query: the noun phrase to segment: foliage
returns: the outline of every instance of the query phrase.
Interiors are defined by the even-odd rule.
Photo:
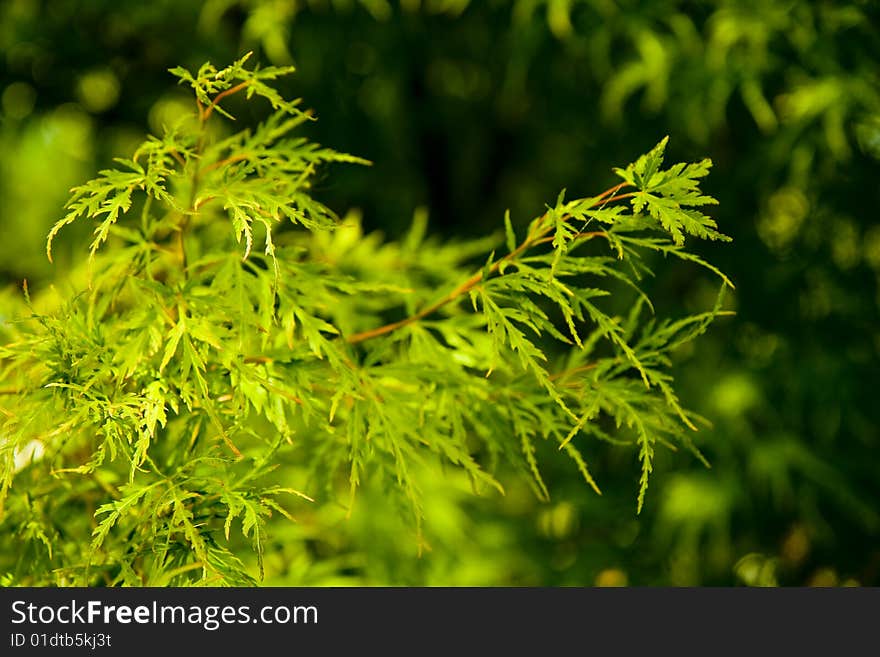
[[[626,522],[591,507],[578,507],[579,528],[552,546],[561,552],[576,542],[581,556],[550,576],[555,581],[595,581],[601,569],[621,567],[639,582],[756,583],[747,573],[757,561],[768,583],[877,582],[878,513],[875,413],[870,391],[877,385],[878,237],[869,199],[880,168],[877,145],[880,105],[875,61],[880,54],[879,9],[874,2],[600,1],[515,2],[471,3],[452,20],[429,15],[444,3],[400,3],[400,15],[370,33],[368,48],[355,41],[350,48],[372,55],[359,67],[344,52],[334,59],[326,34],[356,35],[348,26],[370,24],[346,4],[313,3],[286,23],[291,58],[321,76],[345,75],[336,89],[364,119],[358,134],[381,134],[384,126],[416,125],[407,143],[432,145],[432,158],[399,148],[398,188],[358,194],[350,203],[387,206],[408,195],[431,198],[430,205],[462,231],[505,205],[526,208],[560,180],[573,185],[570,172],[585,151],[596,155],[595,166],[607,165],[652,133],[669,132],[684,153],[709,153],[724,174],[710,181],[722,203],[716,215],[736,236],[736,248],[711,251],[713,260],[738,281],[738,319],[702,341],[680,381],[701,409],[717,420],[710,439],[701,443],[713,462],[713,474],[680,471],[634,539],[608,549],[609,535],[630,536]],[[688,307],[705,293],[681,270],[651,294]],[[267,5],[256,0],[240,3],[251,16]],[[421,164],[421,178],[404,177],[413,160]],[[276,26],[264,32],[243,34],[245,40],[268,39]],[[411,55],[403,66],[392,55],[403,47]],[[379,148],[366,136],[363,153]],[[613,526],[598,536],[587,528]]]
[[[298,522],[273,527],[275,583],[522,584],[826,584],[879,582],[876,410],[880,263],[880,235],[874,218],[880,117],[876,62],[880,56],[879,4],[865,0],[773,0],[765,2],[669,0],[518,0],[483,2],[432,0],[161,0],[133,5],[101,0],[11,0],[0,4],[0,275],[10,288],[0,291],[0,321],[16,313],[22,278],[27,278],[41,312],[55,312],[56,295],[43,291],[51,280],[86,285],[80,260],[91,222],[78,221],[65,228],[49,266],[42,247],[71,186],[96,174],[112,156],[135,151],[145,130],[157,134],[191,109],[187,88],[167,85],[167,67],[231,60],[251,48],[270,64],[298,66],[296,77],[275,81],[287,96],[305,96],[322,119],[304,124],[301,132],[322,143],[339,144],[374,161],[373,167],[340,167],[312,178],[314,197],[361,220],[369,241],[403,240],[413,215],[430,211],[428,240],[485,234],[509,208],[516,225],[562,188],[591,190],[608,171],[668,133],[670,161],[691,161],[708,154],[716,165],[704,188],[722,202],[710,212],[735,240],[732,246],[704,243],[691,247],[738,283],[726,302],[738,315],[677,352],[674,369],[677,394],[715,425],[692,436],[713,467],[657,449],[653,466],[656,481],[639,516],[631,515],[633,455],[627,449],[583,450],[603,497],[583,495],[581,475],[541,440],[535,453],[554,498],[542,503],[499,461],[506,496],[471,497],[465,475],[423,463],[424,533],[432,538],[430,558],[411,559],[410,523],[374,513],[347,515],[343,506],[311,505],[296,508]],[[676,317],[710,307],[715,292],[691,265],[655,254],[645,261],[663,275],[639,283],[657,307]],[[260,115],[235,95],[225,105],[245,123]],[[626,316],[628,297],[614,293],[602,299],[609,314]],[[358,493],[358,507],[382,508],[386,497],[366,487]]]
[[[170,69],[195,94],[195,111],[144,142],[129,158],[72,191],[67,214],[50,230],[46,254],[66,226],[88,220],[93,236],[81,279],[45,310],[25,291],[25,312],[5,325],[2,365],[2,566],[11,584],[245,585],[264,580],[273,530],[309,506],[343,504],[350,515],[374,512],[356,508],[360,488],[379,488],[388,499],[378,514],[397,508],[409,518],[414,547],[426,545],[424,477],[441,465],[466,475],[477,495],[505,493],[501,462],[521,472],[539,498],[548,499],[554,482],[542,477],[538,443],[554,443],[597,494],[600,489],[583,453],[601,443],[634,449],[639,463],[637,511],[643,506],[657,447],[681,445],[703,460],[689,435],[703,419],[682,407],[669,372],[673,351],[704,332],[721,307],[676,320],[645,318],[654,309],[639,285],[651,271],[645,258],[653,252],[703,265],[731,287],[728,277],[686,249],[684,236],[728,240],[698,208],[716,202],[698,189],[712,162],[663,166],[667,140],[616,174],[624,181],[593,197],[558,201],[529,223],[522,238],[508,214],[503,236],[447,244],[427,237],[423,215],[400,242],[383,243],[351,220],[341,222],[309,193],[317,169],[331,162],[366,163],[295,136],[312,114],[280,96],[274,85],[291,67],[246,67],[247,55],[226,68]],[[226,103],[238,94],[267,100],[272,112],[255,127],[232,131]],[[623,299],[624,317],[607,311],[608,298]],[[256,558],[256,570],[241,545],[245,539]]]

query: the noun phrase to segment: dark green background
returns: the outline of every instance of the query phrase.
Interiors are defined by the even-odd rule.
[[[315,109],[320,120],[307,128],[310,139],[373,160],[373,167],[338,167],[322,172],[314,194],[341,214],[357,208],[366,226],[393,239],[406,229],[416,208],[428,208],[432,231],[454,237],[496,231],[506,208],[522,227],[565,187],[571,197],[594,194],[614,183],[611,167],[625,165],[669,134],[669,161],[711,157],[716,165],[704,188],[721,202],[712,212],[734,243],[695,247],[736,281],[735,318],[719,321],[677,363],[680,397],[715,423],[697,437],[713,468],[707,470],[686,453],[661,455],[643,513],[635,516],[635,452],[596,449],[590,455],[604,495],[594,496],[564,462],[550,458],[546,477],[554,500],[542,504],[514,487],[504,501],[474,499],[456,489],[428,483],[428,537],[435,549],[418,559],[400,528],[367,493],[360,514],[312,537],[305,528],[292,529],[280,583],[592,585],[880,584],[877,391],[880,387],[880,5],[873,2],[614,0],[209,1],[7,0],[0,8],[0,279],[12,288],[26,278],[37,292],[85,250],[83,226],[65,233],[54,269],[44,258],[44,235],[61,215],[69,186],[85,181],[180,111],[189,98],[166,71],[174,65],[226,64],[250,48],[260,62],[297,65],[284,90]],[[659,262],[649,291],[665,314],[676,315],[711,305],[714,284],[690,267]],[[258,118],[239,104],[239,121]]]

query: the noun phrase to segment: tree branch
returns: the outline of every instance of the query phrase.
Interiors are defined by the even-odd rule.
[[[483,270],[477,272],[452,291],[440,299],[407,318],[375,328],[348,336],[345,340],[350,344],[356,344],[389,333],[418,321],[432,314],[444,306],[456,300],[477,286],[483,279]],[[496,273],[502,265],[514,260],[527,249],[547,241],[546,236],[552,230],[552,226],[541,227],[550,212],[543,214],[538,220],[535,226],[540,227],[534,235],[527,236],[516,249],[491,265],[488,270],[489,275]],[[623,182],[601,193],[589,207],[594,207],[630,197],[632,193],[611,196],[630,183]],[[594,233],[586,233],[582,235],[602,235],[605,231],[598,231]]]
[[[209,106],[205,109],[203,114],[201,115],[202,121],[206,121],[210,116],[214,109],[222,99],[234,94],[248,86],[249,81],[244,81],[217,94]]]

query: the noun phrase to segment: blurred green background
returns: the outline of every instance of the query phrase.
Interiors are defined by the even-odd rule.
[[[696,247],[735,281],[735,318],[720,321],[676,363],[680,397],[715,423],[696,437],[713,468],[706,469],[687,454],[660,454],[645,509],[635,516],[636,453],[596,448],[587,454],[605,495],[597,498],[562,459],[544,459],[553,501],[543,504],[514,484],[502,500],[473,498],[464,480],[424,473],[429,552],[417,559],[405,526],[366,490],[352,519],[331,505],[315,508],[295,525],[277,525],[269,570],[269,584],[552,585],[880,585],[880,404],[880,64],[880,2],[733,0],[196,0],[3,0],[0,9],[0,277],[8,300],[24,278],[38,291],[85,253],[75,228],[56,247],[56,266],[46,261],[43,244],[50,225],[60,217],[69,187],[88,179],[188,107],[188,95],[166,71],[173,66],[197,67],[208,58],[221,66],[249,49],[260,62],[297,65],[284,89],[315,109],[320,120],[307,128],[312,140],[373,160],[373,167],[339,167],[323,172],[314,194],[341,214],[355,208],[368,228],[396,238],[420,208],[428,209],[433,232],[449,236],[495,231],[507,207],[522,227],[565,187],[571,197],[591,195],[614,183],[610,167],[624,165],[670,134],[669,161],[711,157],[716,165],[704,188],[721,201],[713,213],[734,244]],[[711,305],[715,285],[685,265],[660,264],[648,290],[664,313],[676,315]]]

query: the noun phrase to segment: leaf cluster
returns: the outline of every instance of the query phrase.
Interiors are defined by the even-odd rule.
[[[705,331],[722,307],[681,319],[659,319],[641,286],[658,254],[691,261],[731,281],[686,248],[686,237],[728,240],[698,208],[715,202],[698,190],[711,162],[662,168],[666,140],[617,174],[623,182],[596,196],[557,202],[519,231],[508,215],[502,234],[468,242],[441,243],[429,236],[423,215],[399,243],[364,234],[356,219],[340,220],[310,194],[317,168],[332,162],[365,163],[293,135],[312,115],[278,93],[271,83],[290,68],[245,68],[246,56],[229,67],[170,71],[194,91],[194,111],[96,179],[74,189],[67,213],[49,233],[47,252],[64,226],[83,219],[95,224],[82,284],[48,310],[27,296],[21,318],[7,325],[0,353],[0,473],[3,534],[23,540],[27,547],[1,565],[17,583],[164,585],[183,583],[245,585],[262,579],[272,519],[292,520],[312,504],[341,504],[356,513],[358,489],[368,485],[386,490],[388,503],[410,518],[416,545],[425,547],[422,463],[439,462],[468,474],[475,494],[504,494],[506,471],[518,470],[542,500],[550,497],[552,484],[542,476],[543,444],[563,451],[591,489],[601,491],[586,454],[601,448],[631,449],[638,464],[637,509],[643,506],[657,446],[683,446],[701,458],[690,436],[702,420],[681,405],[670,372],[676,348]],[[233,131],[223,101],[237,93],[268,101],[272,113],[254,128]]]

